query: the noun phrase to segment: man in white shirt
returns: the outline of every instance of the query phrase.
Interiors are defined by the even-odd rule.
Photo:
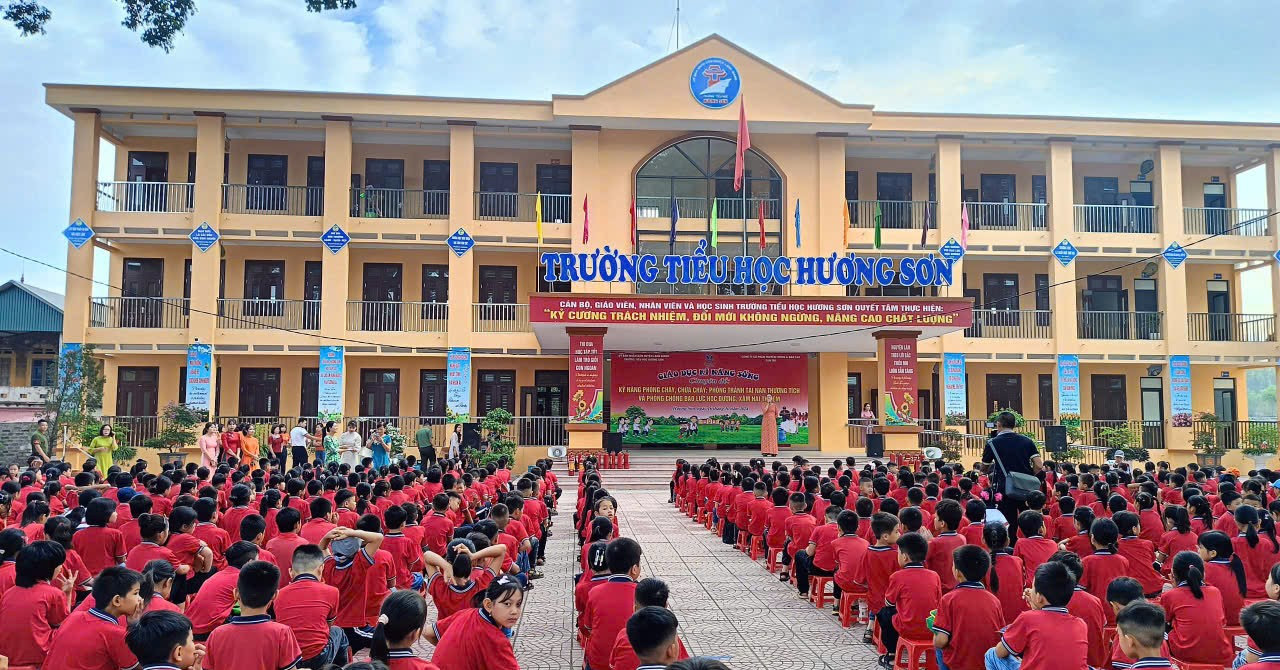
[[[308,444],[310,440],[310,433],[306,427],[307,419],[303,418],[299,418],[297,424],[290,432],[290,445],[292,454],[294,461],[294,467],[298,467],[309,461],[309,455]]]

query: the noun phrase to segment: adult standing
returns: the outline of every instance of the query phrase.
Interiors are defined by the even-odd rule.
[[[415,432],[415,440],[420,456],[420,461],[425,470],[425,464],[434,464],[437,458],[434,447],[432,443],[433,430],[431,425],[425,423]]]
[[[289,441],[291,454],[294,462],[294,466],[299,468],[309,460],[308,455],[308,444],[310,436],[306,427],[307,419],[303,418],[299,418],[296,425],[289,433]],[[286,470],[283,456],[282,455],[281,469]]]
[[[227,430],[223,431],[221,436],[223,450],[220,456],[220,462],[225,463],[230,462],[234,468],[239,463],[242,446],[240,426],[236,421],[230,421],[227,426]]]
[[[383,423],[376,428],[375,435],[369,440],[368,447],[371,451],[373,462],[373,468],[379,469],[390,465],[390,436],[387,429],[387,424]]]
[[[463,423],[454,424],[454,426],[450,433],[447,458],[451,460],[456,460],[461,453],[461,449],[463,433]]]
[[[346,424],[346,431],[339,436],[338,443],[339,458],[341,462],[346,464],[353,468],[360,463],[360,453],[362,445],[362,438],[358,431],[358,424],[353,419]]]
[[[89,455],[96,461],[96,469],[104,477],[113,464],[113,452],[119,448],[119,444],[113,432],[113,427],[108,423],[104,423],[100,428],[99,435],[94,438],[88,446]]]
[[[341,449],[338,434],[338,426],[337,422],[330,420],[324,426],[324,436],[322,440],[324,464],[339,464]]]
[[[1019,513],[1026,508],[1025,501],[1016,501],[1004,494],[1005,488],[1006,472],[1036,476],[1042,469],[1043,465],[1040,453],[1034,441],[1026,436],[1015,432],[1017,418],[1012,412],[1001,412],[997,418],[997,434],[988,441],[983,453],[982,462],[989,465],[988,472],[991,482],[990,490],[1002,497],[997,503],[997,507],[1012,524],[1017,518]],[[1001,463],[995,463],[997,454]]]
[[[285,462],[286,460],[286,454],[284,449],[287,437],[285,434],[285,428],[284,424],[273,424],[268,437],[268,445],[271,452],[271,457],[276,468],[283,472],[287,470]]]
[[[762,456],[778,456],[778,407],[775,403],[773,394],[768,394],[762,410],[762,416],[760,433],[761,445]]]
[[[29,439],[31,450],[31,456],[40,458],[44,462],[49,462],[48,431],[49,425],[47,419],[41,419],[37,421],[35,430],[31,434]]]
[[[207,422],[198,441],[201,457],[200,466],[216,470],[219,460],[219,454],[222,447],[222,443],[219,424],[215,422]]]

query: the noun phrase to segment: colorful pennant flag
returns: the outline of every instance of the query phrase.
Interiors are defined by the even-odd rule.
[[[717,247],[718,243],[718,199],[713,199],[712,204],[709,227],[710,229],[710,244],[713,249]]]
[[[540,190],[536,195],[535,204],[535,217],[537,240],[540,246],[543,242],[543,225],[542,202]]]
[[[962,248],[967,250],[967,238],[969,231],[969,219],[967,207],[967,203],[962,202],[961,227],[961,235],[960,244]]]
[[[797,200],[795,210],[795,227],[796,245],[797,249],[801,247],[801,229],[800,206],[800,201],[798,197]]]
[[[589,240],[589,224],[588,195],[584,195],[583,212],[584,212],[583,223],[583,236],[582,240],[585,245]]]
[[[677,225],[680,217],[679,214],[678,204],[674,195],[671,198],[670,218],[671,222],[669,242],[670,247],[673,253],[676,239]]]
[[[878,250],[881,246],[882,220],[882,213],[879,201],[877,201],[874,213],[874,247]]]
[[[745,156],[751,145],[745,108],[745,97],[740,104],[740,116],[736,144],[736,152],[734,172],[734,191],[741,191],[745,170]]]
[[[761,199],[757,201],[758,203],[758,219],[759,241],[759,246],[762,256],[764,252],[766,243],[765,235],[764,212],[764,200]]]

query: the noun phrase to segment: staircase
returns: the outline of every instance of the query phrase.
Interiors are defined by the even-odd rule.
[[[759,458],[759,452],[754,450],[647,449],[630,451],[630,469],[603,469],[601,473],[606,490],[638,490],[667,491],[677,459],[682,458],[689,462],[699,464],[713,456],[722,462],[746,462],[752,458]],[[823,467],[830,466],[832,460],[849,455],[858,457],[860,467],[864,454],[822,453],[815,451],[783,451],[777,459],[789,466],[794,455],[798,454]],[[577,477],[568,472],[567,461],[557,460],[554,471],[561,480],[561,486],[568,491],[567,483],[576,486]]]

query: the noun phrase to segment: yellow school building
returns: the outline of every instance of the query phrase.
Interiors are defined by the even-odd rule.
[[[1195,428],[1178,419],[1173,361],[1189,363],[1190,412],[1215,414],[1214,435],[1232,450],[1249,429],[1245,370],[1277,365],[1275,309],[1246,314],[1241,274],[1268,267],[1273,296],[1280,296],[1280,236],[1270,212],[1280,208],[1280,124],[893,112],[874,107],[875,90],[859,101],[839,101],[714,34],[593,91],[526,100],[47,83],[46,103],[74,121],[70,218],[94,231],[83,245],[67,244],[64,342],[92,345],[106,364],[105,413],[143,428],[171,401],[188,401],[188,358],[194,344],[210,347],[210,407],[216,416],[286,423],[322,410],[322,347],[342,346],[341,409],[344,416],[396,420],[406,432],[441,417],[460,392],[472,417],[500,407],[514,414],[522,447],[600,442],[571,435],[571,341],[578,323],[538,308],[574,296],[606,301],[621,320],[633,299],[787,305],[789,301],[966,305],[963,325],[934,332],[906,323],[917,334],[914,415],[926,429],[939,426],[948,409],[946,354],[965,355],[960,400],[972,434],[994,408],[1015,408],[1039,430],[1063,414],[1063,383],[1071,383],[1089,444],[1103,425],[1132,424],[1147,447],[1186,463]],[[768,352],[803,356],[806,448],[839,453],[860,448],[866,431],[856,423],[866,402],[883,423],[876,329],[830,328],[812,345],[803,325],[704,327],[610,324],[602,333],[607,387],[611,352]],[[836,281],[669,283],[665,267],[656,277],[609,281],[547,269],[548,254],[695,255],[709,239],[714,209],[718,254],[800,260],[856,256],[933,262],[952,239],[965,244],[963,256],[949,263],[951,283],[849,285]],[[1266,168],[1267,210],[1237,207],[1236,175],[1261,164]],[[734,184],[739,118],[744,109],[750,133],[740,190]],[[115,175],[103,182],[98,173],[102,141],[115,146]],[[467,353],[466,379],[450,388],[449,351]],[[94,283],[96,250],[107,251],[109,286]],[[1079,364],[1076,380],[1061,379],[1063,356]],[[605,389],[605,412],[621,412]]]

